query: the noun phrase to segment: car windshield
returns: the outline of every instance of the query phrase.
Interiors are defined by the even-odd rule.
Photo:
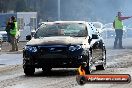
[[[66,36],[79,37],[83,37],[87,36],[88,33],[85,25],[84,24],[74,23],[56,23],[52,24],[48,24],[44,26],[39,28],[35,34],[34,37],[36,38],[40,38],[43,37],[41,38],[45,37],[60,36]]]

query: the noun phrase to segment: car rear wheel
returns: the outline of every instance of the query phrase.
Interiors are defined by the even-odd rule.
[[[105,70],[105,69],[104,65],[98,65],[97,67],[96,65],[96,70]]]
[[[30,67],[25,67],[24,70],[25,75],[30,76],[34,75],[35,69],[36,68]]]

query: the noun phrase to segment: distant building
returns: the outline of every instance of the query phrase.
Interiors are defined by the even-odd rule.
[[[26,35],[32,34],[31,33],[31,31],[36,29],[37,27],[37,12],[17,12],[17,16],[18,26],[20,30],[21,35],[20,40],[25,40]]]
[[[8,19],[10,18],[8,17],[15,16],[17,18],[18,26],[18,27],[20,31],[21,37],[20,36],[20,41],[25,41],[25,39],[26,35],[30,35],[32,30],[35,30],[37,27],[37,12],[19,12],[15,13],[0,13],[0,19],[1,17],[0,22],[0,32],[3,31],[5,31],[6,24]]]

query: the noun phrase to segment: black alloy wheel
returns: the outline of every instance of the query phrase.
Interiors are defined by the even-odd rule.
[[[92,61],[92,57],[93,59],[92,55],[92,51],[90,50],[89,49],[87,60],[87,65],[84,67],[86,75],[87,74],[91,74],[92,70],[91,68],[93,64]]]

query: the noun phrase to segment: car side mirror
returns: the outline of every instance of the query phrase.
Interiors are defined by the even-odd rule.
[[[98,39],[99,38],[98,35],[94,34],[92,34],[92,39]]]
[[[31,35],[27,35],[26,38],[26,40],[31,40],[32,36],[31,38]]]

